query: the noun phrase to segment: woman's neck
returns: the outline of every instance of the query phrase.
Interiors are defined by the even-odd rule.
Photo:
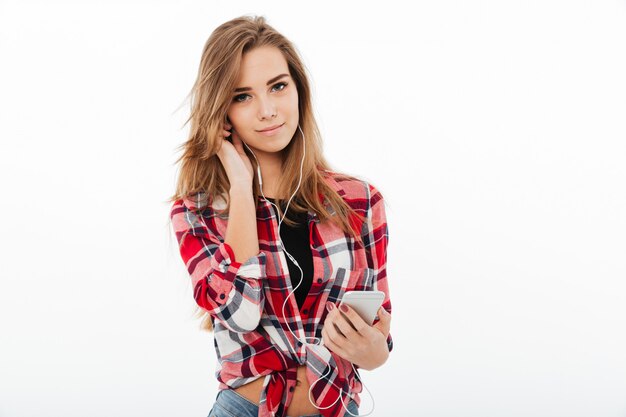
[[[282,163],[280,159],[275,157],[274,155],[270,156],[260,153],[258,157],[261,171],[261,175],[263,179],[263,195],[268,196],[273,196],[270,198],[276,198],[278,189],[277,191],[278,180],[282,174]]]

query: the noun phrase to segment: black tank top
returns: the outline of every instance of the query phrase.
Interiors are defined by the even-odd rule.
[[[313,261],[309,238],[308,213],[303,213],[296,215],[288,209],[285,219],[289,218],[297,223],[297,227],[290,227],[284,220],[280,227],[280,235],[284,246],[291,256],[295,258],[303,273],[302,277],[299,269],[285,254],[287,262],[293,290],[302,279],[302,282],[291,296],[295,296],[299,309],[301,309],[312,284],[313,266]],[[277,215],[277,209],[272,205],[270,205],[275,215]],[[287,201],[283,201],[281,208],[284,211]],[[271,197],[266,199],[276,204],[276,200]]]

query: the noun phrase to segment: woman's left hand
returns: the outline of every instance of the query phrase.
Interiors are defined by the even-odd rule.
[[[390,329],[391,316],[382,306],[378,311],[379,321],[370,327],[353,309],[346,305],[342,305],[339,309],[333,303],[327,302],[326,307],[328,311],[322,331],[323,345],[343,358],[366,370],[373,370],[386,362],[389,354],[387,339]],[[341,312],[340,308],[345,310]]]

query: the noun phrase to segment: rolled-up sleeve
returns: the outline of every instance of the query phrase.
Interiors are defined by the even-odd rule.
[[[245,333],[255,330],[259,324],[265,301],[261,279],[265,278],[266,255],[262,251],[241,263],[236,261],[233,250],[216,231],[214,227],[209,227],[202,217],[189,208],[182,199],[174,202],[170,214],[175,235],[179,244],[179,250],[183,261],[191,278],[195,302],[234,332]]]
[[[385,295],[382,306],[390,315],[392,312],[392,307],[390,297],[387,275],[387,250],[389,234],[384,202],[382,195],[373,185],[368,184],[369,194],[369,207],[367,219],[364,225],[363,243],[366,251],[368,266],[374,270],[374,278],[372,281],[372,290],[382,291]],[[393,348],[393,340],[390,332],[387,338],[387,343],[390,353]]]

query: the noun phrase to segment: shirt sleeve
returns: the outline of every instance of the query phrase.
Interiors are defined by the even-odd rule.
[[[374,277],[372,283],[372,290],[382,291],[385,295],[382,306],[390,315],[392,312],[387,275],[387,264],[388,228],[383,196],[373,185],[368,184],[369,192],[369,208],[365,228],[365,233],[363,237],[363,243],[366,251],[368,266],[374,270]],[[393,340],[390,332],[387,338],[387,343],[390,353],[393,348]],[[380,320],[376,319],[374,324]]]
[[[195,302],[231,330],[238,333],[245,333],[255,330],[259,324],[265,301],[262,282],[259,281],[266,277],[266,255],[262,251],[241,263],[236,261],[233,250],[217,232],[215,226],[209,227],[203,218],[199,216],[180,199],[173,204],[170,215],[175,235],[179,245],[180,254],[191,278]]]

